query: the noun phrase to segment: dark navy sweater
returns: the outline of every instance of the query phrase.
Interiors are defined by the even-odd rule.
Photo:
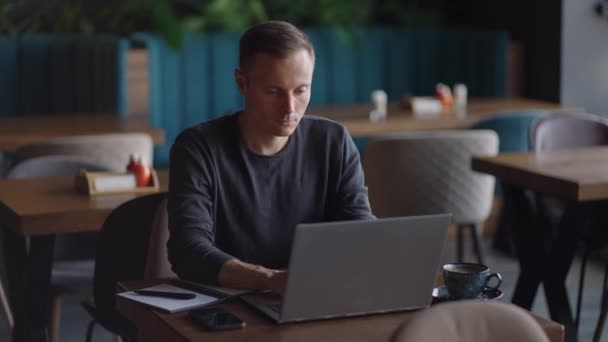
[[[295,225],[302,223],[375,218],[371,212],[358,151],[345,128],[334,121],[314,116],[304,116],[283,150],[272,156],[258,155],[246,147],[241,137],[237,122],[238,113],[189,127],[177,137],[171,149],[168,206],[170,237],[168,244],[169,258],[176,273],[182,278],[209,283],[217,283],[217,275],[222,265],[231,258],[271,268],[283,268],[287,266]]]

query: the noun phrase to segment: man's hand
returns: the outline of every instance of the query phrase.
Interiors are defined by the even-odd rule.
[[[269,282],[268,289],[272,290],[273,291],[282,295],[284,291],[286,285],[287,277],[287,271],[285,270],[271,270],[272,274],[270,278],[269,277]]]
[[[273,270],[261,266],[249,264],[233,258],[225,263],[220,270],[218,277],[219,285],[232,288],[270,290],[282,293],[286,284],[287,271],[283,270]]]

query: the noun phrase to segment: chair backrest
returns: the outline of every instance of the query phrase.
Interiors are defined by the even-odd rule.
[[[479,342],[509,342],[516,341],[539,342],[549,342],[548,337],[539,324],[533,319],[531,315],[513,304],[501,302],[458,301],[441,304],[432,307],[426,311],[418,313],[410,320],[398,327],[391,338],[391,342],[421,341],[430,342],[458,341]]]
[[[541,118],[533,122],[530,128],[530,145],[534,151],[542,151],[595,146],[608,144],[608,120],[596,115],[586,113],[556,114]]]
[[[109,170],[119,172],[124,171],[129,159],[130,154],[136,154],[142,157],[148,165],[153,165],[153,141],[149,135],[141,133],[122,133],[120,134],[109,134],[74,136],[70,136],[51,139],[43,142],[31,144],[22,147],[17,150],[14,155],[14,161],[19,162],[30,158],[47,155],[73,155],[85,157],[109,168]]]
[[[150,238],[149,240],[144,279],[154,279],[172,277],[176,277],[177,276],[172,270],[168,257],[167,244],[169,237],[167,203],[165,198],[160,204],[155,214]]]
[[[12,166],[7,173],[6,177],[11,179],[45,177],[58,176],[65,176],[76,175],[80,170],[85,169],[89,171],[110,171],[109,167],[91,160],[82,156],[62,155],[50,155],[48,156],[42,156],[24,160]]]
[[[441,213],[449,212],[453,214],[453,222],[457,224],[481,223],[489,214],[494,188],[494,177],[480,174],[472,171],[470,165],[472,155],[496,155],[498,148],[498,139],[495,132],[487,130],[460,130],[458,131],[439,131],[402,134],[371,141],[365,150],[362,161],[369,192],[370,202],[375,215],[383,217]]]
[[[148,248],[155,216],[150,214],[155,212],[165,197],[167,193],[159,193],[136,198],[125,203],[114,209],[105,221],[99,236],[97,252],[95,262],[94,285],[94,296],[96,309],[102,325],[114,327],[113,331],[122,331],[126,329],[132,329],[132,325],[115,310],[115,297],[116,285],[118,281],[143,279],[146,268],[146,260],[148,256]]]
[[[471,129],[490,129],[497,133],[499,140],[499,152],[522,152],[529,151],[529,129],[532,123],[535,120],[548,114],[545,110],[531,109],[496,113],[485,118],[477,122]]]

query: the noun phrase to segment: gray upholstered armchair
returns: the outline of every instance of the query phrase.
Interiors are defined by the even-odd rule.
[[[458,260],[463,260],[464,229],[468,227],[472,228],[474,247],[480,262],[484,262],[480,238],[480,224],[488,217],[491,207],[494,189],[494,178],[474,172],[470,167],[472,155],[496,155],[498,150],[498,139],[495,132],[488,130],[461,130],[459,131],[445,131],[423,132],[401,134],[371,141],[367,147],[363,157],[363,163],[372,209],[376,216],[384,217],[442,213],[452,213],[454,222],[458,227]]]

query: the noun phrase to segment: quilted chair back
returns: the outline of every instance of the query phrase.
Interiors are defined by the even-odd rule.
[[[444,213],[452,213],[454,224],[478,223],[486,219],[490,211],[494,188],[494,177],[477,173],[471,170],[471,157],[496,155],[498,150],[498,138],[495,132],[488,130],[460,130],[458,131],[439,131],[402,134],[371,141],[363,155],[363,165],[372,208],[376,216],[383,217]]]
[[[587,113],[556,113],[536,120],[531,124],[529,136],[531,149],[537,152],[590,147],[604,145],[608,145],[608,120],[596,115]],[[538,195],[537,200],[546,212],[551,222],[557,224],[560,220],[567,203],[560,199],[549,196]]]
[[[533,150],[538,152],[543,151],[588,147],[603,145],[608,145],[608,120],[594,114],[582,113],[571,114],[567,113],[557,113],[534,121],[530,129],[530,144]]]
[[[153,165],[153,141],[149,135],[141,133],[124,133],[120,134],[107,134],[64,137],[52,139],[39,143],[27,145],[17,150],[14,156],[14,161],[18,163],[24,160],[36,157],[50,155],[70,155],[83,157],[98,164],[106,166],[111,171],[119,172],[124,171],[131,154],[135,154],[141,156],[148,165]]]

